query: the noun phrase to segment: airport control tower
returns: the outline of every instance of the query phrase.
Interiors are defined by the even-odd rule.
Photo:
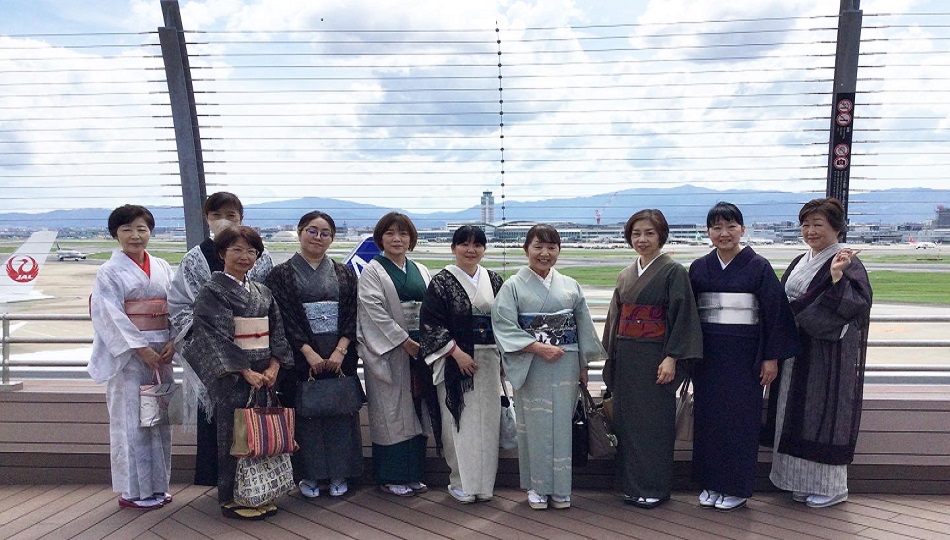
[[[491,191],[483,191],[481,199],[481,221],[484,223],[493,223],[495,219],[494,216],[494,198]]]

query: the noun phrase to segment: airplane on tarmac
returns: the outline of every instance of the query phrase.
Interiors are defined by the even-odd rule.
[[[4,262],[0,271],[0,304],[49,298],[53,296],[45,295],[34,289],[35,281],[47,259],[58,232],[45,230],[35,232]]]
[[[937,243],[926,241],[915,241],[912,235],[908,240],[909,240],[908,244],[912,246],[916,249],[933,249],[938,247]]]

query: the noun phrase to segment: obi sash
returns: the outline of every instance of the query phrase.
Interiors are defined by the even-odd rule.
[[[759,305],[756,297],[750,293],[738,293],[709,292],[698,294],[698,309],[700,317],[702,323],[748,325],[757,325],[759,321]]]
[[[666,310],[663,306],[621,303],[620,308],[620,315],[618,323],[617,335],[621,337],[634,338],[664,338],[666,331]]]
[[[314,334],[336,334],[338,330],[338,316],[339,304],[335,301],[323,301],[319,302],[308,302],[303,304],[310,328]]]
[[[492,325],[491,316],[489,315],[473,313],[473,345],[494,345],[495,343]]]
[[[406,301],[401,303],[402,308],[406,325],[406,331],[411,333],[414,332],[418,333],[420,328],[419,320],[420,316],[421,302],[417,301]]]
[[[520,328],[534,335],[538,342],[554,345],[568,345],[577,343],[577,329],[573,311],[568,309],[552,313],[523,313],[518,316]]]
[[[132,300],[128,300],[124,302],[124,309],[130,320],[136,328],[142,331],[149,331],[164,330],[168,328],[168,310],[166,298],[151,298],[150,299]]]
[[[234,317],[235,329],[234,341],[237,346],[244,350],[262,349],[269,348],[269,321],[268,317],[255,317],[251,318],[243,317]]]

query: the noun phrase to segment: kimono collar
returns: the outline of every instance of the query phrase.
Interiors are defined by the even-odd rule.
[[[664,255],[662,253],[656,257],[645,266],[641,266],[641,259],[638,255],[636,262],[638,272],[638,276],[642,275],[659,259]]]
[[[788,279],[786,280],[785,289],[788,298],[793,300],[800,297],[807,291],[808,287],[818,272],[840,249],[840,244],[834,243],[827,247],[815,256],[810,248],[794,267],[790,270]]]
[[[724,262],[719,255],[718,250],[714,250],[716,254],[717,258],[722,269],[725,270],[727,266],[733,262],[742,254],[746,247],[742,247],[739,251],[729,262]]]
[[[545,278],[541,276],[529,268],[528,267],[529,271],[544,285],[546,289],[550,290],[552,284],[554,272],[553,267]]]
[[[470,301],[474,307],[485,313],[490,313],[494,299],[494,293],[491,285],[491,281],[486,269],[479,265],[475,275],[476,280],[469,276],[461,268],[456,265],[448,265],[446,268],[458,281],[468,296]]]
[[[250,285],[249,285],[247,276],[245,274],[245,278],[243,281],[239,280],[234,276],[226,272],[221,272],[226,276],[242,287],[246,290],[250,291]]]
[[[130,256],[123,252],[123,254],[139,268],[150,278],[150,258],[146,250],[143,254],[143,260],[142,264],[140,264]]]

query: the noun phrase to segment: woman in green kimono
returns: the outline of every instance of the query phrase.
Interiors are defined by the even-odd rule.
[[[572,458],[571,425],[573,412],[578,398],[578,382],[586,385],[588,381],[587,367],[590,362],[604,359],[604,351],[597,337],[583,292],[575,280],[559,273],[553,268],[560,252],[560,236],[553,227],[541,224],[529,228],[524,245],[529,265],[503,284],[496,298],[492,314],[493,333],[503,354],[504,370],[513,388],[517,422],[520,483],[525,490],[532,509],[570,508]]]
[[[357,332],[357,350],[364,363],[373,464],[373,477],[384,492],[399,496],[410,496],[428,491],[423,481],[424,473],[426,438],[420,416],[426,416],[419,400],[422,396],[413,394],[414,389],[429,388],[436,415],[439,414],[430,372],[423,362],[420,366],[414,362],[420,350],[419,319],[420,307],[429,279],[427,267],[408,259],[407,254],[416,246],[417,232],[410,219],[403,214],[392,212],[380,218],[373,232],[374,243],[383,251],[367,264],[360,275],[358,286]],[[428,372],[428,385],[412,383],[423,379]]]
[[[676,390],[686,375],[687,367],[682,360],[702,358],[702,337],[699,317],[687,270],[661,251],[669,235],[667,220],[659,210],[642,210],[629,217],[623,235],[638,254],[637,260],[619,274],[604,330],[604,344],[608,357],[604,371],[604,380],[614,398],[614,427],[619,443],[618,463],[621,469],[625,503],[652,509],[670,498],[675,428]]]

